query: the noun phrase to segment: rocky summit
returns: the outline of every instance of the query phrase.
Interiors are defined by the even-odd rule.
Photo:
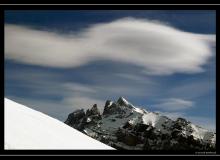
[[[106,101],[102,115],[95,103],[92,108],[84,112],[84,110],[77,110],[72,113],[70,113],[65,123],[70,126],[93,138],[102,142],[117,149],[128,150],[183,150],[206,151],[215,151],[216,141],[216,134],[208,130],[194,124],[187,120],[183,118],[177,118],[175,121],[169,118],[158,113],[148,111],[144,109],[136,107],[129,102],[125,98],[121,97],[115,102],[110,100]]]

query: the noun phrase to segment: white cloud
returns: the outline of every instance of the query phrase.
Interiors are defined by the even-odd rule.
[[[5,27],[5,57],[19,62],[36,65],[55,67],[77,67],[96,60],[110,60],[128,63],[143,67],[143,73],[154,74],[170,74],[178,72],[185,73],[194,73],[203,71],[202,67],[212,55],[211,47],[210,43],[215,43],[215,35],[203,35],[184,32],[162,23],[143,19],[126,18],[107,23],[96,24],[76,34],[63,35],[46,31],[37,30],[22,26],[6,24]]]
[[[185,100],[178,98],[167,98],[169,99],[165,99],[161,100],[162,102],[158,104],[153,105],[153,107],[162,109],[163,110],[170,111],[174,111],[188,109],[192,107],[193,107],[194,103],[194,102],[186,100]]]

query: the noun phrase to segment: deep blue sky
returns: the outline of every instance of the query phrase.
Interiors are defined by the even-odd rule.
[[[88,11],[84,10],[74,11],[65,11],[59,10],[61,11],[5,11],[5,22],[8,23],[27,25],[31,25],[37,27],[44,28],[48,28],[56,30],[58,29],[60,32],[64,32],[73,31],[79,30],[93,23],[106,22],[114,20],[119,18],[128,17],[145,18],[155,20],[159,20],[164,22],[169,23],[178,28],[186,31],[198,33],[215,33],[216,27],[215,21],[216,19],[215,15],[215,11],[200,11],[180,10],[174,11],[176,10],[154,11],[149,10],[147,11],[143,10],[133,11],[129,10],[125,10],[103,11],[102,10],[98,11],[92,10]]]
[[[117,100],[119,96],[123,96],[135,105],[142,106],[148,110],[160,112],[171,116],[172,117],[181,116],[185,117],[194,122],[210,129],[215,129],[215,86],[216,78],[215,71],[216,59],[213,55],[202,67],[204,72],[191,74],[185,73],[175,73],[168,75],[146,75],[139,72],[142,68],[133,64],[127,63],[120,63],[116,61],[104,60],[96,60],[77,67],[61,68],[47,67],[39,65],[32,65],[16,61],[5,59],[5,96],[16,101],[27,105],[52,116],[60,120],[64,121],[68,114],[74,110],[78,106],[72,106],[82,103],[83,107],[88,108],[94,105],[84,106],[88,103],[97,102],[103,106],[107,99]],[[54,32],[66,35],[77,33],[97,23],[106,23],[126,17],[138,18],[157,21],[170,25],[182,31],[201,34],[210,34],[215,35],[216,31],[216,22],[215,11],[141,11],[118,11],[92,11],[77,11],[5,11],[5,24],[28,26],[33,29]],[[167,102],[176,103],[180,103],[175,99],[187,101],[186,105],[192,101],[192,107],[171,110],[166,107]],[[213,47],[213,53],[215,56],[215,47]],[[69,89],[64,88],[71,84]],[[66,84],[63,89],[61,84]],[[79,99],[76,102],[74,98]]]

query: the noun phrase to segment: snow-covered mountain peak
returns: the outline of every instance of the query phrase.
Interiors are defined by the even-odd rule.
[[[103,114],[104,115],[106,116],[114,114],[124,114],[129,111],[130,113],[132,108],[133,108],[131,104],[130,106],[130,102],[129,104],[125,99],[119,98],[118,101],[115,102],[110,100],[107,100],[104,107]]]
[[[97,104],[94,104],[92,108],[87,110],[86,113],[86,115],[89,115],[87,116],[92,115],[100,115],[100,112],[97,106]]]
[[[135,109],[135,107],[129,102],[124,98],[123,97],[119,97],[119,100],[118,98],[117,102],[120,106],[124,106],[130,108],[131,109]]]
[[[105,104],[105,107],[110,107],[114,102],[110,100],[107,100]]]
[[[131,104],[123,97],[119,97],[119,99],[117,101],[118,104],[122,105],[126,105]]]
[[[215,148],[215,133],[209,131],[195,125],[183,118],[178,118],[177,120],[173,120],[165,116],[161,115],[157,113],[151,112],[133,105],[123,97],[120,97],[116,102],[109,100],[107,100],[102,114],[94,114],[91,116],[81,113],[80,115],[83,117],[77,116],[71,116],[74,112],[69,115],[67,120],[65,123],[98,140],[111,146],[115,148],[124,149],[164,149],[162,148],[181,149],[187,148],[196,149],[204,149],[209,150]]]

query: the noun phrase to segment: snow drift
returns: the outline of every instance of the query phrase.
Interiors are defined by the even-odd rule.
[[[91,138],[59,121],[40,112],[34,110],[6,98],[4,99],[5,105],[5,141],[4,148],[7,149],[80,149],[91,149],[93,150],[98,149],[102,150],[109,149],[115,149]]]

